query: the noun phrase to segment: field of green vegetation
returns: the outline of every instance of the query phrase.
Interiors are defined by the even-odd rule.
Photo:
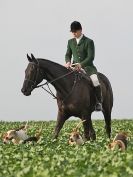
[[[22,144],[18,145],[8,144],[4,145],[1,139],[0,141],[0,177],[64,177],[133,177],[133,138],[132,140],[133,132],[133,120],[112,120],[112,138],[120,131],[124,131],[128,132],[129,136],[128,149],[124,152],[120,152],[119,150],[111,151],[107,148],[109,141],[106,136],[104,128],[104,120],[94,120],[93,123],[96,132],[97,140],[93,142],[87,142],[83,145],[79,146],[72,146],[68,145],[68,133],[76,126],[79,121],[67,121],[62,129],[58,140],[52,140],[52,133],[55,126],[56,121],[43,122],[43,132],[41,140],[38,144]],[[17,122],[0,122],[0,135],[10,129],[19,127],[23,123]],[[29,122],[29,135],[34,135],[35,131],[41,126],[42,122]],[[83,131],[82,126],[81,128],[81,134]]]

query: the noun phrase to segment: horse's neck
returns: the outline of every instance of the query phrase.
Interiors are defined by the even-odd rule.
[[[41,60],[41,67],[43,68],[45,75],[46,73],[45,77],[46,77],[45,79],[51,83],[55,88],[57,92],[59,92],[64,95],[68,94],[70,91],[72,87],[73,81],[73,76],[72,78],[71,74],[67,76],[65,76],[69,73],[68,72],[64,67],[58,64],[48,60]]]

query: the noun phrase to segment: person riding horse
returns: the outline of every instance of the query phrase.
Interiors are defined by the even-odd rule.
[[[33,90],[41,87],[55,98],[56,98],[58,109],[57,120],[53,136],[53,138],[57,138],[66,120],[68,120],[71,116],[78,117],[82,120],[84,129],[84,138],[87,140],[96,140],[96,135],[91,118],[91,114],[95,111],[96,98],[95,97],[94,89],[90,80],[88,81],[87,75],[83,74],[81,75],[77,73],[77,71],[66,68],[62,65],[44,58],[36,58],[32,53],[30,57],[27,53],[27,58],[29,62],[25,70],[25,76],[23,84],[21,91],[26,96],[30,96]],[[102,87],[102,104],[103,110],[102,112],[104,116],[106,133],[110,139],[111,133],[111,115],[113,104],[113,91],[109,80],[104,74],[98,73],[101,89]],[[56,91],[56,95],[50,90],[49,84],[53,85]],[[41,84],[42,80],[46,80],[46,82]],[[47,85],[48,89],[42,87]],[[45,105],[43,109],[46,109]],[[84,77],[81,76],[86,76]]]
[[[76,70],[79,71],[80,71],[82,67],[90,78],[93,84],[95,92],[96,100],[97,100],[96,103],[95,110],[98,111],[102,111],[102,94],[99,80],[97,74],[97,70],[93,63],[95,52],[94,41],[85,36],[82,32],[82,27],[80,23],[81,22],[76,21],[72,22],[70,26],[70,30],[75,38],[68,40],[67,49],[65,56],[65,60],[66,62],[65,66],[66,68],[70,68],[72,63],[71,64],[71,59],[73,55],[73,63],[76,63]]]

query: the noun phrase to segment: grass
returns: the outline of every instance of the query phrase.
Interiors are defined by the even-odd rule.
[[[104,121],[100,120],[94,120],[93,123],[97,136],[97,140],[93,142],[87,142],[83,145],[79,146],[72,146],[68,145],[68,133],[77,125],[78,121],[67,121],[62,129],[58,140],[52,140],[52,133],[55,126],[56,121],[43,122],[43,132],[41,141],[37,144],[24,144],[18,145],[8,144],[4,145],[1,139],[0,143],[0,177],[133,177],[133,141],[132,137],[133,133],[133,120],[112,120],[112,137],[116,136],[116,133],[120,131],[124,131],[128,132],[129,136],[128,148],[125,152],[121,152],[118,150],[114,151],[110,151],[107,147],[109,141],[106,135],[104,128]],[[0,122],[0,130],[1,134],[12,128],[18,127],[23,124],[19,122]],[[29,122],[29,134],[34,135],[35,131],[41,126],[42,122]],[[81,133],[83,130],[81,126]]]

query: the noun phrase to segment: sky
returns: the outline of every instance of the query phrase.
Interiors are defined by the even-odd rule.
[[[94,63],[98,70],[100,72],[104,73],[109,79],[113,88],[114,98],[114,104],[112,112],[112,119],[123,118],[133,118],[133,111],[132,107],[133,101],[133,80],[132,82],[133,71],[133,9],[132,11],[133,4],[132,0],[85,0],[81,1],[77,0],[11,0],[0,0],[0,81],[1,85],[0,92],[0,120],[5,121],[45,120],[56,120],[57,114],[57,107],[56,100],[51,97],[47,92],[40,88],[37,89],[32,92],[31,96],[27,97],[22,94],[21,90],[24,79],[24,72],[28,63],[26,56],[27,53],[33,53],[35,57],[48,59],[61,64],[64,65],[65,61],[64,58],[68,39],[72,38],[72,34],[70,32],[70,25],[74,20],[81,22],[83,30],[83,34],[92,39],[95,44],[95,58]],[[103,119],[103,113],[99,112],[92,115],[93,118],[99,118]],[[56,90],[52,87],[54,94]]]

